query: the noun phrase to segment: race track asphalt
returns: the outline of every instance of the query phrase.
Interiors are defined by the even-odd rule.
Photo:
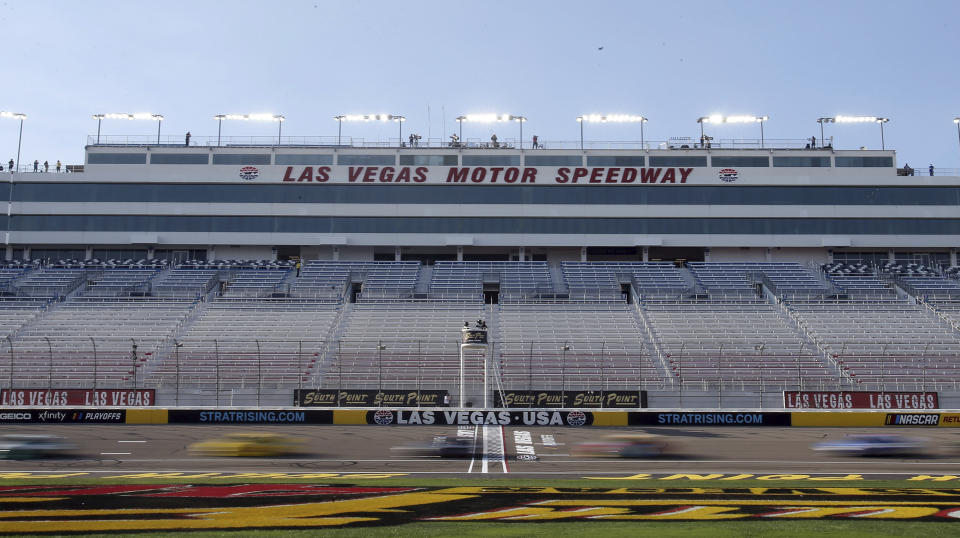
[[[13,425],[4,428],[4,433],[52,434],[66,437],[78,446],[75,457],[28,460],[0,460],[0,473],[27,472],[56,472],[108,474],[162,472],[171,473],[398,473],[409,476],[461,476],[467,474],[511,474],[528,477],[619,477],[647,473],[659,475],[676,473],[771,474],[847,475],[853,473],[894,478],[926,474],[941,475],[960,469],[957,433],[943,429],[906,428],[882,431],[922,439],[927,448],[914,456],[873,458],[837,456],[813,451],[811,445],[826,440],[839,440],[853,433],[882,433],[877,429],[761,428],[714,427],[710,428],[593,428],[466,426],[318,426],[53,425]],[[306,455],[278,458],[199,457],[191,454],[186,447],[197,441],[213,438],[232,432],[276,432],[301,438],[308,448]],[[597,458],[572,455],[572,449],[579,443],[595,441],[609,434],[642,431],[663,436],[670,447],[666,455],[648,459]],[[436,436],[459,436],[474,440],[476,448],[472,457],[446,459],[428,455],[418,455],[395,448],[429,444]]]

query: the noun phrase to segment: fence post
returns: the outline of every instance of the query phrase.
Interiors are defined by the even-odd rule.
[[[337,403],[338,407],[341,406],[340,401],[340,395],[342,391],[342,350],[341,346],[342,344],[342,340],[338,340],[337,345],[337,355],[338,377],[338,386]]]
[[[218,341],[217,339],[214,339],[215,349],[215,372],[216,376],[215,397],[216,405],[219,406],[220,401],[220,361]]]
[[[137,387],[137,358],[138,360],[137,351],[138,347],[136,343],[135,339],[131,338],[132,345],[131,352],[131,357],[133,368],[133,388],[136,389]]]
[[[5,337],[8,343],[10,352],[9,388],[12,394],[14,387],[14,349],[12,341],[10,335],[6,335]]]
[[[717,368],[716,368],[718,384],[718,409],[722,407],[722,387],[721,364],[722,360],[723,342],[719,346],[719,351],[717,361]]]
[[[92,344],[93,352],[93,381],[92,386],[95,391],[97,387],[97,361],[97,349],[94,337],[89,337]]]
[[[298,368],[298,390],[302,390],[302,378],[304,374],[302,366],[302,340],[298,340],[298,352],[297,356]],[[299,398],[295,404],[299,407]]]
[[[421,394],[421,366],[422,362],[421,349],[421,342],[422,341],[418,340],[417,363],[417,407],[420,408]]]
[[[50,339],[44,335],[43,339],[47,341],[48,347],[49,362],[48,371],[48,390],[52,390],[53,363],[53,358],[52,345]]]
[[[181,365],[179,352],[183,344],[175,339],[174,344],[176,368],[175,398],[175,406],[178,407],[179,405],[179,395],[181,378],[181,374],[180,365]]]
[[[259,408],[261,401],[262,374],[262,365],[261,348],[259,340],[255,339],[257,351],[258,380],[257,389],[257,405]]]

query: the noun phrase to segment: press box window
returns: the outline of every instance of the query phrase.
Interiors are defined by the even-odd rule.
[[[333,165],[333,154],[277,154],[275,157],[275,165]]]
[[[646,167],[645,156],[615,156],[587,155],[587,166],[596,167],[607,167],[611,166],[626,167]]]
[[[207,153],[156,153],[151,155],[151,164],[177,164],[200,165],[205,165],[209,163],[209,157]]]
[[[765,156],[713,156],[711,160],[713,167],[770,167],[769,158]]]
[[[706,156],[651,156],[649,166],[654,167],[707,167]]]
[[[520,166],[520,155],[464,155],[462,158],[463,162],[463,166]]]
[[[825,156],[821,157],[774,157],[773,158],[773,167],[830,167],[830,157]]]
[[[835,157],[836,167],[893,167],[893,157],[839,157]]]
[[[146,153],[88,153],[88,164],[146,164]]]
[[[270,154],[213,154],[213,165],[270,165]]]
[[[407,166],[458,166],[458,160],[457,155],[452,154],[448,155],[399,155],[399,161],[400,165]]]
[[[394,155],[358,155],[342,154],[338,156],[338,165],[378,166],[393,166],[396,161]]]
[[[527,155],[525,158],[525,166],[569,166],[578,167],[582,166],[582,155]]]

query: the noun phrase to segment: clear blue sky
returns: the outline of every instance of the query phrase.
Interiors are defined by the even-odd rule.
[[[97,129],[92,112],[151,112],[164,114],[163,134],[216,135],[215,113],[273,112],[285,114],[284,135],[336,135],[335,114],[381,112],[407,115],[404,131],[439,137],[456,131],[455,115],[471,112],[498,112],[527,115],[524,138],[537,133],[542,140],[576,140],[580,133],[575,118],[580,113],[632,113],[648,116],[647,140],[700,135],[695,118],[712,113],[770,115],[764,129],[768,138],[820,137],[816,117],[840,114],[887,116],[886,145],[897,150],[899,164],[960,168],[960,148],[953,117],[960,115],[960,73],[958,69],[960,1],[889,1],[637,2],[625,1],[461,2],[375,1],[179,2],[2,0],[0,6],[3,84],[0,88],[0,110],[26,112],[21,163],[41,160],[81,163],[86,136]],[[839,148],[880,148],[879,129],[873,124],[829,127]],[[587,140],[639,140],[637,126],[588,126]],[[17,122],[2,118],[0,122],[0,160],[16,155]],[[345,125],[345,133],[375,141],[396,135],[395,126]],[[103,134],[151,134],[155,123],[104,121]],[[224,122],[224,135],[275,134],[275,124]],[[712,133],[717,138],[758,137],[756,126],[722,126]],[[464,137],[488,137],[492,127],[464,125]],[[495,127],[500,138],[515,137],[515,125]]]

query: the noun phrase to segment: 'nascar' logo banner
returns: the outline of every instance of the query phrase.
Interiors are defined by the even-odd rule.
[[[801,409],[939,409],[938,392],[840,391],[784,391],[784,404],[785,408]]]
[[[155,405],[155,389],[3,389],[0,393],[0,404],[7,406],[33,406],[56,407],[92,406],[110,406],[133,407],[151,406]]]
[[[582,391],[570,390],[566,391],[552,390],[505,390],[494,392],[494,407],[518,408],[522,407],[545,408],[555,407],[563,408],[647,408],[647,391]]]
[[[910,426],[938,426],[940,422],[940,414],[932,413],[890,413],[886,415],[885,425]]]
[[[385,405],[399,407],[424,407],[445,406],[449,405],[448,391],[444,390],[348,390],[326,389],[295,389],[294,394],[294,405],[302,407],[369,407]]]

